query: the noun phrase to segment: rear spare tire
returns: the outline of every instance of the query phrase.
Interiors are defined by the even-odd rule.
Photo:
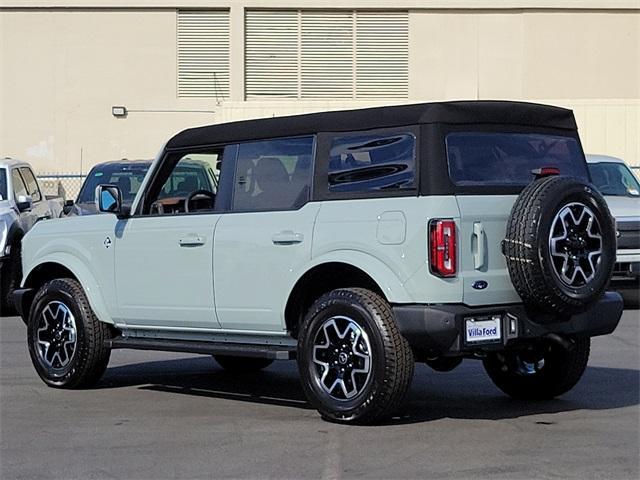
[[[616,256],[615,225],[604,199],[592,186],[576,178],[561,176],[552,176],[539,179],[527,186],[516,200],[509,217],[503,249],[512,283],[525,304],[543,311],[570,315],[584,310],[601,297],[610,280]]]

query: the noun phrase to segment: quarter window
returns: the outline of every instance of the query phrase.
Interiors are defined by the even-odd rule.
[[[352,134],[348,136],[339,136],[334,138],[331,146],[328,173],[329,192],[365,192],[395,190],[402,190],[415,188],[415,135],[400,132],[384,134]]]
[[[301,207],[308,199],[310,190],[314,137],[299,137],[244,143],[239,146],[235,177],[233,211],[287,210]]]

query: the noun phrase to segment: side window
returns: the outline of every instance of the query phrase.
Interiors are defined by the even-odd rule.
[[[6,200],[8,197],[8,187],[7,183],[6,169],[0,168],[0,200]]]
[[[25,182],[29,194],[32,198],[33,202],[38,202],[42,200],[42,196],[37,183],[35,177],[30,168],[26,167],[21,167],[20,171]]]
[[[412,189],[416,187],[415,171],[416,155],[416,142],[415,137],[412,133],[404,132],[377,134],[363,132],[334,137],[331,144],[328,173],[328,186],[330,192],[369,192]]]
[[[12,177],[12,181],[13,189],[15,200],[17,202],[19,196],[28,196],[27,189],[21,176],[18,169],[12,169],[11,173]]]
[[[168,159],[168,163],[176,162],[172,169],[168,170],[157,182],[163,182],[157,184],[155,189],[149,190],[152,197],[148,201],[150,206],[149,214],[175,214],[205,212],[212,212],[215,207],[215,202],[223,159],[224,148],[215,148],[210,150],[184,154],[179,154],[177,159]]]
[[[312,173],[312,163],[314,144],[314,137],[309,136],[243,143],[239,145],[234,186],[233,211],[289,210],[303,206],[309,197]]]

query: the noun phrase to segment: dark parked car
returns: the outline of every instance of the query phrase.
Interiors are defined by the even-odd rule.
[[[97,165],[88,173],[74,205],[69,205],[70,209],[67,216],[77,216],[90,215],[98,213],[95,201],[95,192],[98,185],[108,184],[117,186],[121,192],[123,205],[130,207],[152,163],[152,160],[124,160],[105,162]],[[206,163],[198,159],[196,154],[183,161],[176,171],[174,176],[162,187],[156,207],[166,213],[178,208],[184,201],[183,196],[193,191],[198,191],[202,190],[213,191],[217,188],[217,176]],[[200,205],[205,199],[197,198],[193,200]]]
[[[118,186],[122,194],[122,199],[124,204],[131,204],[145,176],[151,165],[152,160],[124,160],[110,161],[98,164],[91,169],[82,186],[75,203],[70,210],[67,215],[72,216],[92,215],[98,213],[95,203],[95,191],[97,186],[101,184],[112,184]]]

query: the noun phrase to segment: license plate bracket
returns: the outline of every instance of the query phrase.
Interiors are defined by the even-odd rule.
[[[480,345],[501,343],[503,338],[502,317],[501,315],[493,315],[489,316],[465,318],[464,325],[465,345]]]

